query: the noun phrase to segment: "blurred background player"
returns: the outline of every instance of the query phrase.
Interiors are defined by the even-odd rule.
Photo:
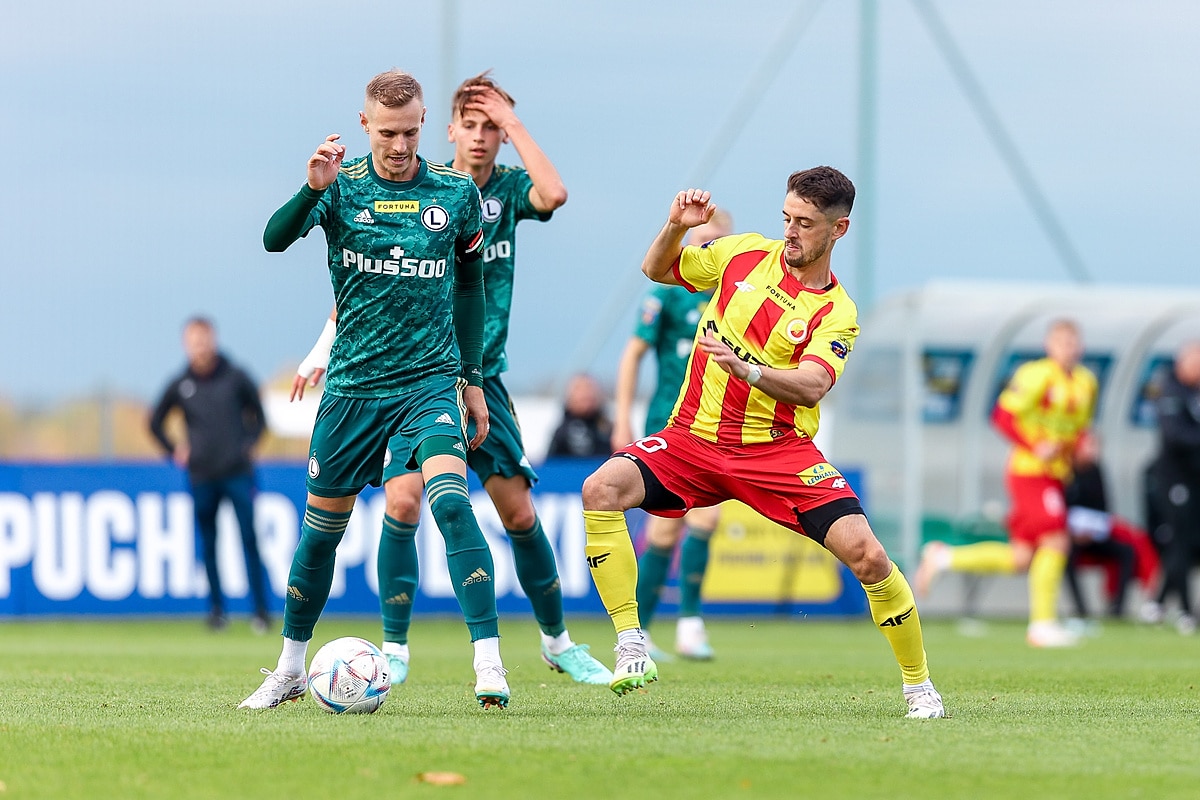
[[[1095,375],[1080,363],[1083,352],[1078,326],[1072,320],[1060,319],[1051,322],[1044,338],[1045,357],[1020,365],[1002,392],[992,413],[993,425],[1012,445],[1005,478],[1010,505],[1007,523],[1009,542],[982,542],[953,548],[941,542],[927,543],[914,581],[918,597],[925,595],[936,574],[946,570],[979,574],[1028,573],[1030,614],[1026,640],[1033,647],[1067,647],[1078,643],[1078,637],[1058,623],[1057,603],[1070,547],[1064,490],[1072,471],[1072,456],[1081,437],[1087,434],[1094,412],[1098,386]]]
[[[644,433],[652,433],[665,428],[683,387],[686,367],[697,333],[697,325],[713,292],[691,292],[681,286],[657,284],[644,295],[635,331],[625,346],[618,366],[615,395],[615,416],[611,447],[614,452],[634,441],[631,417],[641,362],[647,352],[653,351],[656,368],[656,385],[648,405]],[[701,614],[701,591],[709,556],[709,541],[719,522],[719,507],[694,508],[681,518],[648,516],[644,527],[646,544],[638,561],[637,599],[642,629],[649,629],[681,537],[679,572],[679,615],[676,628],[675,651],[683,657],[700,660],[712,659],[713,653]],[[732,216],[718,207],[709,222],[690,230],[686,244],[698,246],[733,233]],[[649,648],[652,657],[660,661],[670,657],[651,642]]]
[[[254,610],[251,625],[254,631],[264,634],[270,625],[266,575],[259,553],[254,517],[255,474],[252,450],[265,430],[265,416],[256,385],[249,375],[219,351],[215,326],[207,317],[193,317],[184,324],[182,340],[188,364],[180,375],[172,379],[159,398],[149,419],[150,432],[179,467],[186,469],[194,508],[194,521],[210,591],[208,626],[217,631],[227,625],[217,554],[217,513],[222,500],[229,500],[237,519]],[[167,434],[164,421],[174,408],[182,410],[187,436],[174,443]]]
[[[553,457],[582,458],[604,458],[612,453],[611,445],[613,426],[606,412],[606,401],[604,392],[598,380],[590,374],[582,373],[571,376],[568,382],[564,394],[562,417],[552,434],[546,455]]]
[[[1164,605],[1173,595],[1178,597],[1180,614],[1176,621],[1177,630],[1184,635],[1195,634],[1196,620],[1191,604],[1189,575],[1200,549],[1200,342],[1190,341],[1183,344],[1176,352],[1172,369],[1162,380],[1156,406],[1157,423],[1159,432],[1159,452],[1152,466],[1154,494],[1152,499],[1162,522],[1163,566],[1163,583],[1156,599],[1141,610],[1142,619],[1151,623],[1161,622],[1164,615]]]
[[[517,575],[541,630],[541,656],[548,665],[580,682],[607,685],[612,672],[589,654],[588,645],[574,643],[565,625],[561,586],[553,551],[533,504],[531,488],[538,478],[526,455],[516,414],[501,375],[508,368],[506,352],[515,268],[517,222],[528,219],[546,221],[567,200],[567,191],[555,167],[514,113],[514,101],[486,72],[466,80],[454,92],[448,138],[456,147],[451,167],[470,176],[481,192],[484,236],[483,263],[486,303],[483,327],[483,387],[491,424],[487,440],[467,454],[467,461],[490,496],[511,543]],[[408,674],[411,655],[408,638],[419,574],[416,538],[424,486],[421,474],[394,458],[384,469],[386,508],[377,561],[383,630],[383,651],[389,660],[393,682],[403,684]],[[336,308],[314,348],[302,362],[293,381],[292,399],[303,396],[305,384],[315,385],[324,372],[335,327]],[[502,143],[512,142],[525,167],[498,165],[496,161]],[[406,446],[402,435],[388,444],[393,453]]]
[[[307,182],[268,222],[263,241],[268,251],[280,252],[318,225],[324,228],[338,320],[330,354],[328,379],[311,437],[306,506],[301,537],[292,561],[284,613],[283,644],[277,667],[239,707],[269,709],[305,694],[305,652],[333,584],[335,555],[361,489],[382,484],[387,466],[419,467],[434,518],[445,540],[449,575],[474,647],[475,697],[484,708],[508,705],[510,692],[500,654],[493,558],[470,504],[466,478],[466,453],[487,438],[489,422],[483,386],[484,294],[481,195],[470,175],[424,160],[417,154],[425,112],[420,85],[410,74],[393,69],[369,81],[359,122],[369,139],[369,154],[344,163],[345,147],[331,134],[307,161]],[[469,421],[476,432],[467,440]]]
[[[621,696],[659,678],[640,623],[636,596],[637,562],[623,512],[634,507],[664,515],[680,516],[693,507],[707,507],[735,498],[762,515],[826,547],[862,583],[874,623],[888,641],[902,674],[902,690],[910,718],[943,718],[943,702],[930,679],[919,617],[911,588],[872,531],[854,490],[812,443],[819,424],[819,403],[839,378],[858,333],[856,307],[830,269],[834,245],[848,231],[855,187],[842,172],[823,166],[790,174],[782,206],[784,239],[772,241],[754,233],[725,237],[706,247],[683,246],[687,231],[711,220],[714,210],[709,192],[691,188],[675,195],[666,222],[648,249],[641,269],[653,281],[715,292],[703,316],[678,408],[665,428],[624,448],[584,481],[583,498],[588,567],[617,633],[617,658],[612,689]]]

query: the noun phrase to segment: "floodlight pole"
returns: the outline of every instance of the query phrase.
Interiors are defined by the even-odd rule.
[[[858,95],[858,124],[856,192],[854,215],[856,258],[856,284],[854,294],[860,313],[869,311],[874,303],[875,204],[878,187],[876,176],[877,63],[878,21],[878,0],[860,0],[859,90]]]

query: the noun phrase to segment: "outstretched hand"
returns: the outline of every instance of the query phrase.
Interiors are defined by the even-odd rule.
[[[319,191],[325,189],[335,181],[346,151],[345,146],[337,143],[340,138],[340,134],[330,134],[309,159],[307,165],[307,181],[310,188]]]
[[[668,218],[671,223],[691,228],[710,222],[718,206],[711,203],[711,193],[705,190],[695,189],[688,189],[678,193],[670,208]]]

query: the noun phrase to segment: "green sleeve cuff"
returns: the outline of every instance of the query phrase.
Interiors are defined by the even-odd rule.
[[[486,304],[482,275],[472,281],[468,280],[474,275],[464,276],[461,272],[454,286],[454,325],[459,347],[462,366],[462,376],[471,386],[483,386],[482,357],[483,353],[484,319]]]

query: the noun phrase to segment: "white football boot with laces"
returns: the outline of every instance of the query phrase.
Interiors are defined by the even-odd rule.
[[[301,699],[307,691],[307,675],[289,675],[263,668],[260,671],[267,676],[257,690],[239,704],[238,708],[255,709],[273,709],[283,703]]]

